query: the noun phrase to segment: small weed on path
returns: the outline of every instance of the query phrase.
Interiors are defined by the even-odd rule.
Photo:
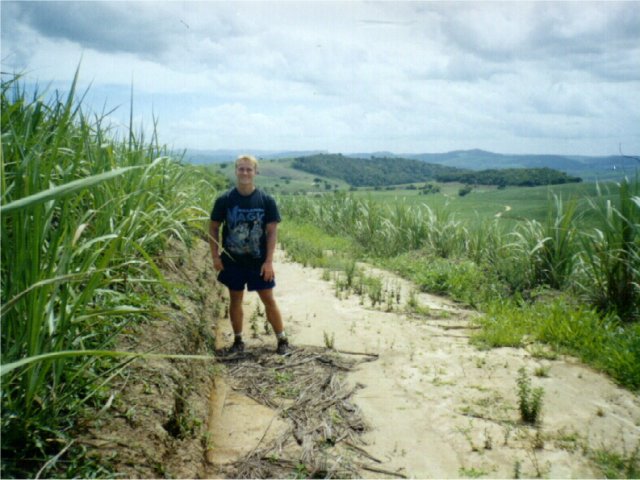
[[[590,456],[596,464],[601,469],[602,473],[605,478],[640,478],[640,443],[638,443],[633,451],[629,453],[625,452],[622,453],[616,452],[604,447],[600,449],[592,451]]]
[[[518,372],[519,372],[517,380],[519,404],[521,419],[524,423],[534,425],[539,423],[541,414],[542,404],[542,399],[545,391],[540,387],[532,388],[530,379],[526,372],[525,368],[521,367]]]
[[[335,334],[333,333],[329,334],[325,331],[323,331],[324,343],[327,348],[331,350],[335,350]]]

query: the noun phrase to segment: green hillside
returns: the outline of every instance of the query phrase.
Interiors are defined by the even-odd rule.
[[[341,154],[319,154],[311,156],[298,157],[293,160],[292,167],[296,169],[323,176],[340,179],[355,187],[364,186],[384,186],[426,181],[433,178],[439,174],[454,173],[457,169],[409,159],[397,158],[375,158],[367,159],[346,157]]]
[[[435,180],[442,182],[458,182],[468,184],[479,184],[505,186],[509,185],[514,186],[529,186],[552,185],[570,183],[580,183],[582,178],[570,176],[563,172],[545,167],[546,168],[523,168],[493,169],[477,171],[461,171],[450,173],[444,173],[436,176]]]
[[[640,166],[640,162],[637,157],[621,155],[603,156],[581,156],[518,154],[502,154],[476,149],[470,150],[460,150],[443,153],[429,153],[401,155],[405,157],[442,165],[464,169],[474,170],[520,168],[548,168],[560,170],[572,176],[578,176],[587,181],[591,181],[611,179],[620,179],[626,176],[632,177]]]
[[[389,159],[418,160],[429,164],[465,170],[476,171],[495,169],[537,169],[548,168],[565,172],[568,176],[579,177],[586,181],[620,180],[625,177],[632,178],[640,167],[640,158],[636,155],[587,156],[573,155],[533,154],[505,154],[476,149],[458,150],[442,153],[395,153],[387,151],[353,153],[345,154],[343,158],[370,159]],[[239,150],[201,150],[189,149],[185,154],[185,160],[190,163],[209,165],[233,161],[239,153],[247,153]],[[307,157],[320,154],[331,156],[328,152],[314,151],[251,151],[263,161]]]
[[[369,159],[346,157],[341,154],[319,154],[305,157],[296,157],[290,165],[295,169],[318,175],[341,180],[355,187],[378,187],[436,180],[440,182],[456,182],[468,184],[479,184],[505,186],[528,186],[562,184],[582,181],[577,177],[572,177],[562,172],[548,168],[512,169],[496,169],[476,171],[429,163],[413,159],[381,157],[373,157]]]

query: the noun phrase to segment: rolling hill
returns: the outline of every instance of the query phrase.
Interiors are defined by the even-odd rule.
[[[443,153],[428,153],[400,155],[405,158],[410,158],[451,167],[473,170],[502,169],[509,168],[549,168],[562,171],[572,176],[578,176],[588,181],[621,178],[625,175],[632,177],[640,166],[640,160],[634,157],[618,155],[614,156],[566,156],[562,155],[502,154],[475,149],[473,150],[462,150]]]
[[[414,153],[398,154],[386,151],[343,154],[347,158],[372,159],[393,159],[398,158],[416,160],[433,165],[469,170],[511,169],[528,168],[548,168],[564,172],[571,176],[577,176],[586,181],[621,179],[625,176],[633,177],[640,166],[638,157],[621,155],[609,156],[544,155],[526,154],[502,154],[476,149],[471,150],[459,150],[442,153]],[[325,151],[315,150],[292,151],[258,150],[200,150],[190,149],[185,151],[185,161],[197,164],[215,164],[233,161],[239,154],[249,152],[264,160],[301,158],[321,154],[329,154]]]
[[[390,158],[386,157],[358,158],[344,156],[340,154],[319,154],[294,158],[291,166],[295,169],[325,177],[342,180],[355,187],[369,186],[378,187],[431,181],[504,186],[526,186],[547,185],[580,182],[581,178],[568,175],[564,172],[546,167],[538,168],[515,168],[472,170],[448,166],[412,159],[397,157]]]

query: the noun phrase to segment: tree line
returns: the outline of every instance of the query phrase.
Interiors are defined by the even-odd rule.
[[[458,182],[470,185],[479,184],[486,185],[509,186],[532,186],[556,184],[575,183],[583,181],[580,177],[571,176],[563,172],[554,169],[546,168],[524,168],[492,169],[477,171],[462,171],[438,174],[434,179],[440,182]]]
[[[341,154],[319,154],[294,158],[292,167],[305,172],[325,177],[341,179],[353,186],[383,186],[423,182],[434,180],[440,182],[458,182],[471,185],[476,184],[504,186],[530,186],[579,182],[581,178],[570,176],[563,172],[549,168],[495,169],[476,171],[429,163],[418,160],[401,158],[373,157],[368,159],[347,157]]]

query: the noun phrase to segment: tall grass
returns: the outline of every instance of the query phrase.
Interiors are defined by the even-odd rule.
[[[114,337],[124,326],[143,319],[157,310],[146,292],[169,296],[170,290],[153,259],[171,236],[188,242],[191,228],[207,216],[206,207],[217,185],[193,169],[185,167],[156,142],[146,143],[143,134],[130,126],[127,139],[118,141],[115,132],[104,126],[105,117],[85,115],[76,96],[77,74],[66,97],[34,91],[30,96],[17,77],[2,81],[1,223],[1,280],[2,284],[1,341],[3,366],[27,360],[23,368],[2,369],[2,429],[3,473],[29,472],[34,465],[21,463],[21,458],[41,458],[59,446],[60,437],[73,426],[74,413],[84,402],[95,401],[110,369],[94,355],[77,355],[83,351],[109,351],[113,346]]]
[[[286,217],[299,224],[312,224],[328,234],[347,237],[358,244],[363,255],[413,280],[422,290],[446,295],[490,313],[499,305],[507,306],[493,317],[501,320],[492,345],[511,345],[520,343],[525,334],[520,327],[535,331],[534,324],[517,320],[524,316],[549,327],[538,335],[540,339],[557,347],[568,350],[611,374],[615,379],[632,388],[640,388],[640,372],[633,365],[640,364],[640,351],[636,340],[625,341],[627,336],[638,337],[637,323],[640,313],[640,184],[637,176],[633,181],[625,180],[616,187],[617,199],[608,191],[597,189],[594,196],[584,199],[575,197],[565,202],[559,195],[549,196],[546,219],[524,219],[508,231],[496,220],[489,222],[460,222],[445,206],[435,210],[426,205],[409,204],[403,201],[379,202],[372,197],[358,198],[344,194],[330,194],[320,197],[289,196],[279,199]],[[573,299],[576,307],[564,316],[544,312],[554,319],[555,329],[534,309],[528,309],[550,289]],[[598,342],[571,341],[572,334],[576,339],[599,338]],[[597,357],[598,350],[607,355],[606,361]],[[482,323],[486,333],[494,323]]]
[[[474,336],[474,341],[481,346],[490,347],[508,346],[517,347],[523,346],[525,342],[537,341],[552,346],[558,351],[573,355],[609,374],[615,380],[629,389],[640,390],[640,323],[623,326],[618,317],[612,314],[602,316],[593,308],[577,304],[565,296],[560,295],[556,298],[534,303],[523,302],[516,299],[504,299],[487,304],[484,317],[479,318],[478,324],[484,328]]]
[[[617,313],[624,320],[638,320],[640,316],[640,181],[637,175],[634,183],[626,179],[619,184],[619,200],[617,206],[601,194],[590,200],[591,208],[599,220],[599,225],[581,238],[583,247],[581,256],[582,264],[582,279],[579,284],[580,288],[601,311]]]
[[[497,273],[514,292],[523,292],[543,285],[553,289],[561,289],[569,284],[574,273],[580,246],[578,239],[579,228],[577,222],[577,203],[575,199],[569,202],[567,208],[560,197],[555,195],[548,201],[548,211],[544,223],[532,218],[517,224],[513,230],[505,234],[507,242],[499,246],[500,254],[494,258]]]
[[[556,194],[549,198],[547,216],[543,222],[533,219],[521,221],[512,231],[506,231],[496,222],[462,222],[457,220],[445,206],[434,210],[425,204],[414,205],[399,201],[382,203],[370,197],[362,199],[342,193],[313,198],[298,196],[282,197],[280,202],[288,217],[313,224],[332,234],[345,235],[355,240],[366,254],[380,258],[387,258],[418,251],[423,259],[437,258],[474,261],[477,266],[502,282],[513,294],[524,294],[539,287],[572,291],[588,298],[592,304],[603,311],[616,313],[624,322],[637,319],[640,307],[640,210],[639,181],[624,180],[619,186],[617,205],[612,202],[610,193],[599,190],[586,204],[575,197],[566,202]],[[589,229],[585,229],[580,220],[589,216]]]
[[[371,198],[360,199],[341,192],[312,199],[300,196],[291,196],[279,198],[283,209],[290,218],[309,222],[319,226],[330,234],[347,235],[358,243],[366,253],[378,256],[387,256],[423,248],[435,251],[441,257],[453,256],[464,250],[465,240],[464,231],[446,208],[432,209],[424,204],[416,206],[397,202],[385,204]]]

